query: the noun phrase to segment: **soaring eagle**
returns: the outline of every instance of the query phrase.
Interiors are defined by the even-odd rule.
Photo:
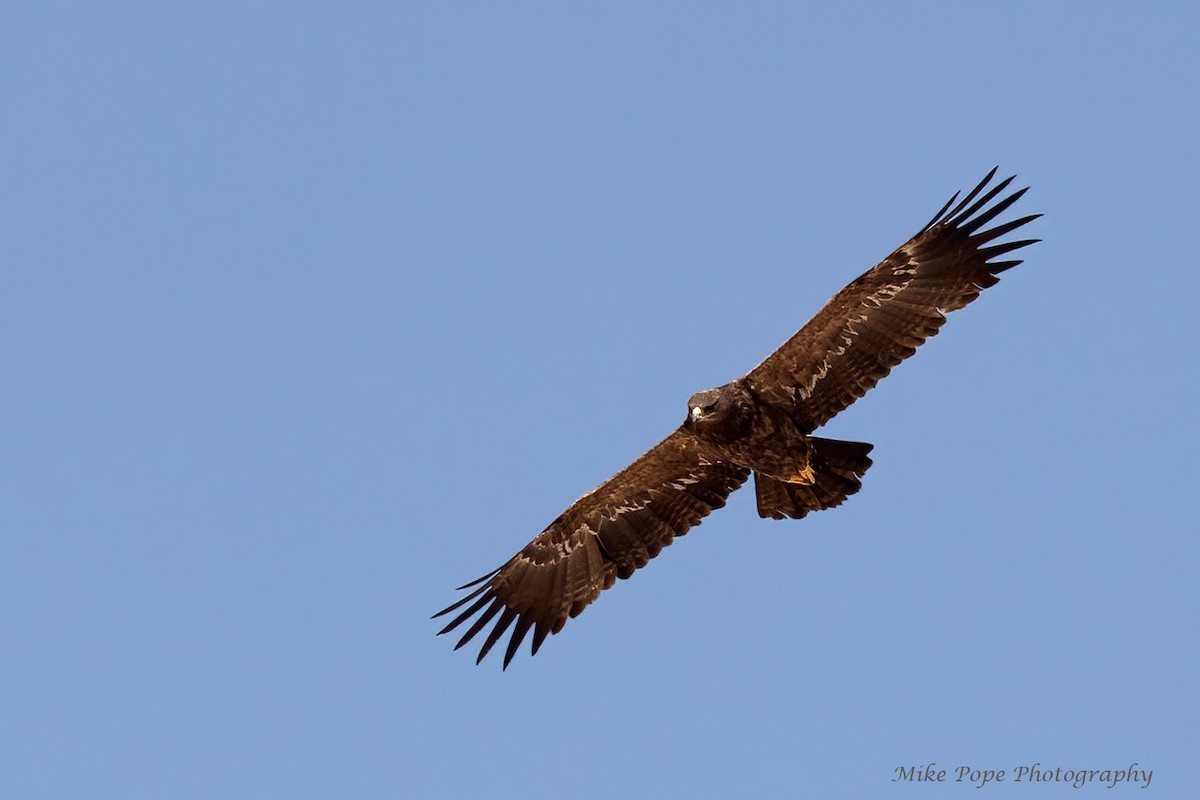
[[[1038,241],[1031,239],[992,243],[1040,216],[1034,214],[981,230],[1025,194],[1025,188],[993,202],[1011,183],[1013,176],[989,188],[995,168],[959,202],[957,192],[919,232],[889,256],[844,288],[807,324],[757,367],[732,383],[691,396],[684,424],[618,474],[574,503],[500,568],[460,588],[473,590],[434,617],[464,608],[439,633],[448,633],[478,614],[455,646],[460,648],[496,619],[478,654],[478,664],[507,630],[513,628],[502,663],[507,666],[532,628],[532,653],[620,578],[627,578],[718,507],[754,473],[758,513],[761,517],[800,519],[809,512],[834,507],[859,490],[873,445],[815,437],[813,432],[868,391],[945,323],[945,314],[967,305],[1020,260],[993,260]]]

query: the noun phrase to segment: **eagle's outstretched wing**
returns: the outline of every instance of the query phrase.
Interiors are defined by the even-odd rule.
[[[504,667],[508,665],[529,630],[533,628],[532,650],[535,654],[547,635],[557,632],[619,578],[627,578],[715,508],[723,507],[729,494],[743,484],[750,471],[735,465],[707,460],[703,448],[690,433],[680,428],[600,487],[582,497],[499,569],[459,589],[477,588],[434,617],[448,614],[469,603],[440,633],[447,633],[479,613],[455,647],[466,644],[499,614],[478,655],[477,664],[515,621],[504,659]]]
[[[845,287],[807,324],[747,376],[753,388],[769,402],[794,408],[797,421],[810,433],[864,394],[945,323],[945,314],[973,301],[982,289],[996,284],[998,273],[1019,264],[1021,260],[990,260],[1038,241],[1034,239],[989,244],[1041,215],[1031,215],[980,231],[1026,192],[1025,188],[991,204],[1010,184],[1012,176],[984,192],[996,172],[995,168],[956,206],[957,194],[914,237],[873,268]]]

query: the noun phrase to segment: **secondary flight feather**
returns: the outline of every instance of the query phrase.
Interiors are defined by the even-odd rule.
[[[759,516],[777,519],[804,517],[807,513],[837,506],[860,488],[873,445],[813,437],[813,432],[860,397],[941,328],[946,314],[968,304],[1020,260],[998,260],[1038,239],[997,241],[1042,215],[1035,213],[984,229],[1024,195],[1026,188],[1004,195],[1014,177],[992,184],[995,168],[960,201],[956,193],[915,236],[842,290],[808,323],[757,367],[732,383],[691,396],[684,424],[621,472],[574,503],[500,568],[459,589],[472,591],[434,617],[458,612],[439,633],[445,634],[469,622],[455,650],[488,628],[476,661],[480,662],[511,627],[503,662],[505,669],[530,631],[532,653],[620,578],[628,577],[718,507],[753,474]]]

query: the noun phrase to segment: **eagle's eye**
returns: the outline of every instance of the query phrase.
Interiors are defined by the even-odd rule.
[[[704,412],[703,408],[699,406],[693,406],[691,409],[691,416],[694,421],[699,419],[703,416]]]

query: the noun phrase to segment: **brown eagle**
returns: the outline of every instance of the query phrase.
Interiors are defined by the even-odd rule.
[[[439,632],[445,634],[479,614],[455,645],[460,648],[496,619],[478,654],[478,664],[506,631],[513,627],[503,661],[505,669],[532,628],[531,652],[536,653],[548,634],[557,633],[619,578],[627,578],[717,507],[754,472],[758,514],[776,519],[804,517],[808,512],[834,507],[859,490],[873,445],[814,437],[811,433],[868,391],[945,323],[945,314],[967,305],[1020,260],[992,260],[1038,241],[1032,239],[989,244],[1040,216],[1035,214],[981,230],[1025,194],[1025,188],[993,202],[1011,183],[1013,176],[989,188],[995,168],[956,205],[957,192],[915,236],[873,268],[845,287],[807,324],[749,374],[723,386],[692,395],[683,424],[632,464],[573,504],[532,541],[498,569],[460,588],[474,590],[434,617],[466,607]]]

